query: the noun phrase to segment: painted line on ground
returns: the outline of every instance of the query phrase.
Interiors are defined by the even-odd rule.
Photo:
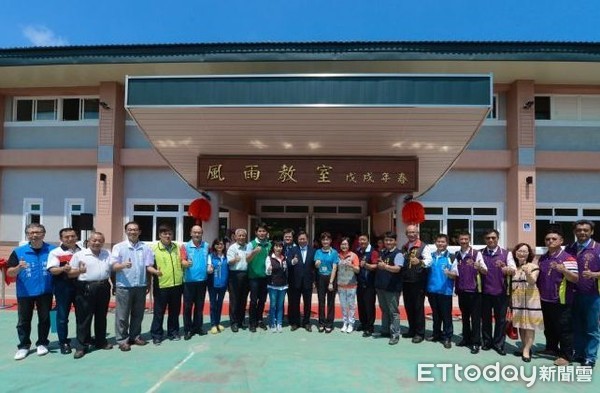
[[[190,359],[194,356],[195,352],[191,352],[190,354],[176,365],[166,374],[153,386],[148,390],[147,389],[147,393],[152,393],[156,392],[161,385],[169,379],[172,374],[173,374],[183,365]]]

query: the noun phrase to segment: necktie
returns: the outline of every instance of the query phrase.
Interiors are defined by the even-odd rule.
[[[306,258],[306,254],[307,250],[305,246],[304,248],[301,248],[302,262],[305,263]]]

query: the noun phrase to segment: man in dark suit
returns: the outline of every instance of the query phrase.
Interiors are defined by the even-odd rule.
[[[298,235],[298,246],[294,246],[294,250],[288,257],[286,252],[286,257],[288,264],[288,317],[292,332],[301,326],[305,328],[308,332],[312,331],[310,321],[312,297],[314,279],[314,254],[315,250],[309,245],[307,233],[301,231]],[[303,316],[301,320],[300,316],[300,298],[302,298],[303,304]],[[286,235],[284,231],[284,240]]]

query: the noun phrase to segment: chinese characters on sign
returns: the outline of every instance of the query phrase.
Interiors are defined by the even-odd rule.
[[[358,157],[350,159],[343,157],[286,157],[270,156],[258,158],[250,157],[204,156],[199,158],[198,177],[198,187],[209,190],[252,190],[277,191],[281,190],[298,191],[356,191],[379,192],[412,192],[417,189],[418,171],[418,160],[414,157]]]

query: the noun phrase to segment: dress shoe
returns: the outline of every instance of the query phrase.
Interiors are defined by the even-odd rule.
[[[360,325],[355,329],[354,330],[358,332],[362,331],[364,330],[362,324]]]
[[[239,330],[239,328],[237,324],[232,324],[231,327],[231,331],[235,333],[237,333]]]
[[[268,329],[265,323],[263,322],[265,321],[259,321],[258,323],[258,327],[262,329],[262,330],[266,330]]]
[[[417,344],[418,344],[424,341],[424,337],[422,336],[414,336],[411,341],[412,343]]]
[[[582,365],[580,366],[593,368],[595,367],[595,362],[594,362],[587,360],[580,364]]]
[[[450,349],[452,347],[452,343],[451,340],[448,339],[443,341],[443,345],[445,349]]]
[[[368,330],[365,330],[364,332],[363,330],[362,337],[370,337],[372,336],[372,332]]]
[[[207,334],[207,333],[204,329],[200,328],[201,329],[198,329],[196,333],[200,336],[208,335]]]
[[[290,330],[291,331],[295,331],[299,328],[298,325],[291,325]]]
[[[96,345],[95,348],[100,350],[111,350],[113,347],[113,345],[109,343],[105,343],[104,345]]]
[[[471,345],[470,352],[472,354],[478,354],[480,350],[480,347],[477,345],[473,345],[472,347]]]
[[[407,333],[405,333],[400,336],[403,338],[411,338],[415,337],[415,334]]]
[[[187,341],[191,339],[193,335],[191,332],[185,332],[184,335],[184,340]]]
[[[531,362],[531,356],[527,357],[523,355],[521,357],[522,361],[527,363]]]
[[[554,365],[557,366],[568,366],[570,363],[570,361],[562,357],[559,357],[554,361]]]
[[[249,329],[250,332],[255,333],[256,331],[256,327],[254,326],[250,326]]]
[[[70,354],[72,353],[72,349],[70,345],[71,344],[65,343],[60,346],[60,350],[61,354],[67,355],[65,354]]]
[[[181,336],[179,334],[175,334],[175,335],[169,337],[169,340],[172,341],[179,341],[181,340]]]
[[[74,354],[74,359],[79,359],[85,356],[86,352],[85,349],[77,349]]]
[[[118,347],[121,351],[126,352],[130,351],[131,350],[131,346],[127,343],[122,343],[118,345]]]
[[[158,346],[160,346],[162,342],[161,339],[153,339],[152,342],[153,340],[153,345]]]
[[[325,327],[323,326],[319,326],[318,328],[318,332],[321,333],[323,333],[325,331]]]
[[[505,356],[506,354],[506,352],[504,348],[500,347],[494,347],[493,349],[501,356]]]
[[[134,344],[139,346],[143,346],[147,345],[148,342],[145,340],[139,337],[129,344]]]
[[[464,340],[462,340],[458,343],[455,345],[458,347],[467,347],[469,346],[468,342],[463,339]]]
[[[312,332],[312,328],[310,324],[306,324],[304,327],[307,332]]]
[[[325,333],[328,334],[332,332],[333,330],[334,329],[330,327],[326,327],[325,329]]]
[[[492,347],[490,345],[484,344],[481,348],[481,350],[486,351],[492,350],[491,349]]]
[[[425,338],[426,341],[431,342],[439,342],[441,341],[440,337],[433,336],[429,336]]]
[[[395,336],[391,337],[388,343],[390,345],[394,345],[398,344],[399,340],[399,336]]]

